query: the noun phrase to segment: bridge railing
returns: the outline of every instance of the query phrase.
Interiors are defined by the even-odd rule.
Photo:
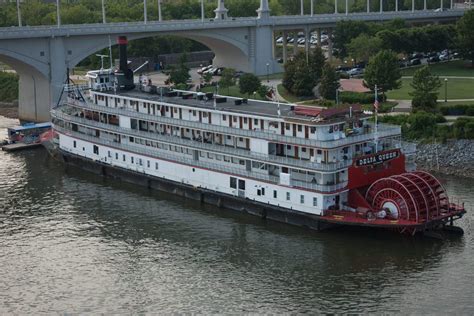
[[[331,13],[307,15],[303,15],[271,16],[267,19],[260,19],[256,17],[245,17],[229,18],[224,20],[214,19],[188,19],[182,20],[148,21],[145,24],[143,21],[129,22],[96,23],[78,24],[65,24],[60,26],[54,25],[24,26],[20,27],[17,26],[5,27],[0,28],[0,35],[14,32],[16,34],[19,32],[49,32],[59,35],[78,34],[87,30],[97,33],[103,33],[114,34],[122,32],[128,33],[136,31],[158,31],[170,31],[177,29],[203,29],[219,27],[223,28],[227,27],[263,25],[274,25],[317,24],[331,23],[348,18],[344,11],[343,13]],[[440,11],[428,10],[402,11],[364,12],[353,12],[348,14],[352,19],[363,20],[386,20],[401,17],[409,19],[415,19],[451,17],[456,17],[469,8],[464,7]],[[31,33],[28,37],[34,37],[35,33]]]

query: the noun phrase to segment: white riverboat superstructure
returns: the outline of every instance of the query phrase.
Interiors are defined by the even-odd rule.
[[[318,217],[339,216],[337,212],[359,214],[361,208],[374,211],[370,205],[359,200],[365,193],[369,201],[371,192],[366,188],[381,177],[406,173],[405,166],[414,170],[414,164],[406,154],[414,148],[402,145],[400,127],[378,124],[377,136],[369,115],[363,113],[360,106],[326,109],[228,97],[207,93],[172,90],[155,86],[141,76],[135,87],[129,82],[124,90],[123,73],[110,70],[88,72],[89,84],[87,88],[70,85],[65,88],[66,100],[52,111],[53,123],[61,152],[105,166],[127,171],[154,179],[161,179],[189,187],[285,210]],[[402,203],[393,203],[386,199],[377,211],[383,210],[387,216],[377,218],[387,222],[409,220],[411,210],[404,210]],[[421,207],[415,215],[422,214]]]

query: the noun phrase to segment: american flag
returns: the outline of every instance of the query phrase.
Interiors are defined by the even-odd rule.
[[[377,98],[374,103],[374,107],[377,112],[379,109],[379,102]]]

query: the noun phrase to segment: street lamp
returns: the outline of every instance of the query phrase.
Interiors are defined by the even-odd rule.
[[[20,4],[20,0],[17,0],[17,10],[18,22],[18,26],[21,27],[22,25],[21,13]]]
[[[444,82],[445,80],[445,103],[447,103],[448,95],[447,97],[448,93],[447,90],[448,78],[445,78]]]
[[[267,83],[269,83],[269,68],[270,64],[268,63],[266,63],[267,75]]]

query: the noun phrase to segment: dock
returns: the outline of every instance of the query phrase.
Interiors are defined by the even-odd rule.
[[[35,148],[41,146],[41,143],[33,143],[29,144],[18,142],[20,143],[17,143],[5,145],[1,147],[3,151],[11,152]]]

